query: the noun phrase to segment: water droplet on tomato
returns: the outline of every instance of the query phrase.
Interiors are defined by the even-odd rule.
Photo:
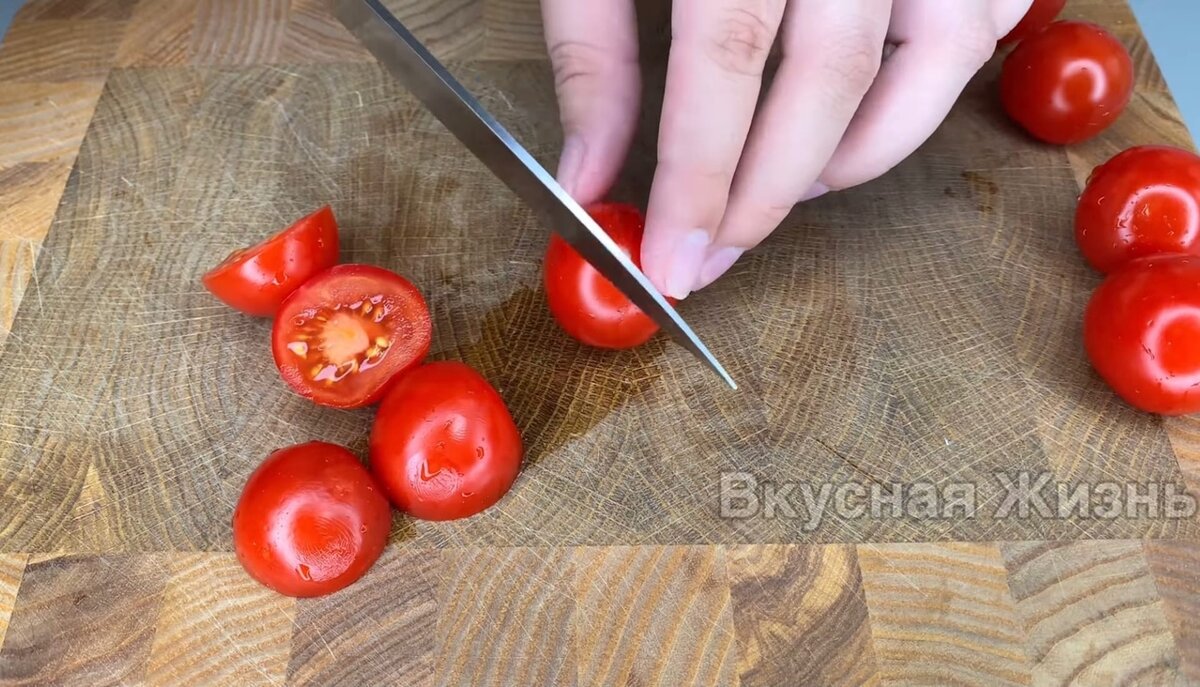
[[[477,460],[484,458],[485,454],[484,448],[481,446],[477,446],[475,452]]]
[[[299,564],[297,568],[297,572],[302,579],[306,581],[312,581],[311,572],[309,567],[305,564]]]

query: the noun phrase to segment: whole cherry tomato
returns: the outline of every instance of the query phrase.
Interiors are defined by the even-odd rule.
[[[1131,98],[1134,80],[1133,62],[1120,41],[1099,26],[1085,22],[1060,21],[1023,40],[1004,61],[1000,82],[1001,99],[1007,113],[1034,137],[1053,144],[1071,144],[1093,137],[1111,125],[1121,114]]]
[[[1095,369],[1114,391],[1130,404],[1142,410],[1168,415],[1200,412],[1200,256],[1177,255],[1144,257],[1132,260],[1110,274],[1092,296],[1085,313],[1084,336],[1087,353]]]
[[[544,263],[544,281],[548,305],[559,326],[575,339],[587,345],[611,349],[625,349],[635,347],[650,339],[658,330],[658,325],[590,264],[562,238],[556,234],[551,236]],[[588,207],[588,212],[639,268],[644,222],[640,212],[630,205],[602,203]]]
[[[377,560],[385,546],[391,523],[390,505],[364,466],[347,449],[327,443],[309,442],[276,451],[252,473],[245,486],[233,515],[234,546],[239,561],[251,576],[266,586],[288,596],[307,597],[323,595],[342,589],[360,578]]]
[[[1078,203],[1075,220],[1076,239],[1082,254],[1095,269],[1105,273],[1136,257],[1164,253],[1200,254],[1200,157],[1187,151],[1165,146],[1141,146],[1124,151],[1094,170]]]
[[[235,309],[251,315],[268,317],[274,315],[287,296],[313,275],[337,264],[339,252],[339,237],[337,224],[330,206],[325,206],[257,245],[235,251],[202,277],[203,285],[218,298]]]
[[[519,472],[523,450],[519,432],[501,396],[478,372],[460,362],[436,362],[421,366],[401,377],[380,405],[370,439],[370,468],[399,510],[421,519],[446,520],[471,516],[493,505],[509,490]]]
[[[432,336],[432,325],[426,302],[418,290],[403,277],[379,267],[348,264],[336,266],[311,278],[285,301],[275,320],[272,333],[272,350],[277,367],[286,383],[299,394],[319,404],[339,408],[359,407],[377,402],[395,377],[420,363],[428,351]]]
[[[1009,44],[1018,42],[1039,31],[1051,23],[1065,7],[1066,0],[1034,0],[1030,8],[1017,25],[998,42],[1002,44]]]

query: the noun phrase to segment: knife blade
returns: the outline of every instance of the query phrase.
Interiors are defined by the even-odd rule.
[[[555,180],[379,0],[333,0],[334,13],[340,22],[476,156],[605,277],[681,345],[694,354],[733,389],[738,388],[734,380],[698,336],[636,266]]]

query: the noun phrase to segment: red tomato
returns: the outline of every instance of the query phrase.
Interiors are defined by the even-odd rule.
[[[1084,332],[1087,353],[1095,369],[1114,391],[1134,407],[1167,416],[1200,412],[1200,257],[1179,255],[1145,257],[1132,260],[1109,275],[1093,295],[1086,310]]]
[[[1065,7],[1066,0],[1033,0],[1031,7],[1017,25],[1006,35],[1000,40],[1000,44],[1009,44],[1018,42],[1041,30],[1052,22]]]
[[[272,346],[275,362],[285,382],[299,394],[321,405],[342,408],[360,407],[378,401],[396,376],[420,363],[428,351],[432,335],[432,326],[426,302],[419,291],[406,279],[385,269],[366,265],[337,265],[315,276],[294,292],[283,304],[275,321],[272,334]]]
[[[1000,82],[1001,98],[1007,113],[1036,138],[1055,144],[1069,144],[1085,140],[1099,134],[1119,117],[1129,101],[1133,90],[1134,74],[1132,60],[1121,42],[1101,27],[1086,22],[1060,21],[1023,40],[1004,61]]]
[[[336,264],[339,252],[339,240],[337,223],[330,207],[325,206],[257,245],[235,251],[202,277],[203,285],[218,298],[235,309],[254,316],[273,316],[286,297],[313,275]]]
[[[391,522],[390,506],[370,475],[355,456],[340,446],[312,441],[276,451],[252,473],[245,486],[233,515],[234,544],[238,560],[253,578],[268,587],[288,596],[311,597],[338,591],[360,578],[377,560],[386,544]]]
[[[548,305],[558,324],[572,337],[584,344],[609,349],[625,349],[635,347],[650,339],[658,330],[658,325],[594,268],[562,238],[555,234],[551,236],[544,263],[544,281]],[[644,222],[640,212],[632,206],[612,203],[602,203],[588,207],[588,212],[639,268]]]
[[[474,515],[494,504],[509,490],[519,471],[523,449],[519,432],[502,398],[484,378],[467,365],[457,362],[435,362],[417,368],[400,379],[380,405],[370,439],[370,467],[396,507],[414,517],[430,520],[450,520]]]
[[[1094,171],[1078,203],[1075,220],[1076,239],[1082,254],[1095,269],[1105,273],[1136,257],[1164,253],[1200,254],[1200,157],[1180,149],[1162,146],[1143,146],[1133,148],[1119,154]]]

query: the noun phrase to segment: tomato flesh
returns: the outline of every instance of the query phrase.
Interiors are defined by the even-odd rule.
[[[1166,253],[1200,254],[1200,157],[1187,151],[1165,146],[1141,146],[1124,151],[1096,169],[1092,174],[1078,204],[1075,219],[1076,240],[1083,255],[1096,270],[1107,272],[1136,257]]]
[[[370,438],[370,467],[393,503],[400,510],[420,519],[445,520],[469,517],[495,504],[511,487],[519,472],[523,450],[520,434],[501,396],[478,372],[460,362],[434,362],[410,371],[391,389],[379,408]]]
[[[1052,144],[1071,144],[1094,137],[1113,123],[1121,114],[1131,98],[1134,80],[1133,63],[1126,49],[1119,40],[1099,26],[1085,22],[1059,21],[1022,41],[1004,61],[1000,83],[1002,103],[1008,114],[1034,137]]]
[[[257,245],[234,251],[219,264],[203,275],[202,282],[207,289],[223,302],[240,311],[255,316],[269,317],[276,313],[284,300],[307,279],[337,263],[339,252],[339,235],[336,220],[330,207],[325,206]]]
[[[544,262],[544,282],[548,306],[560,327],[579,342],[592,346],[610,349],[625,349],[638,346],[650,339],[659,329],[657,324],[602,275],[563,239],[556,234],[551,236]],[[587,208],[588,212],[639,268],[644,222],[640,212],[632,206],[613,203],[600,203]]]
[[[1010,44],[1018,42],[1041,30],[1051,23],[1065,7],[1067,0],[1034,0],[1030,8],[1017,25],[998,42],[1002,44]]]
[[[426,302],[418,290],[404,278],[385,269],[364,265],[339,265],[317,275],[299,289],[285,302],[276,319],[272,335],[272,345],[275,362],[285,382],[299,394],[321,405],[343,408],[361,407],[378,401],[396,376],[419,364],[427,354],[432,336],[432,326]]]
[[[340,590],[360,578],[377,560],[385,546],[391,523],[390,506],[371,476],[355,456],[342,447],[317,441],[277,450],[253,472],[246,484],[233,515],[234,546],[239,562],[253,578],[268,587],[288,596],[313,597]]]
[[[1200,412],[1200,257],[1188,255],[1142,257],[1131,260],[1110,274],[1092,296],[1085,314],[1084,335],[1087,354],[1097,372],[1118,395],[1137,408],[1167,416]]]

